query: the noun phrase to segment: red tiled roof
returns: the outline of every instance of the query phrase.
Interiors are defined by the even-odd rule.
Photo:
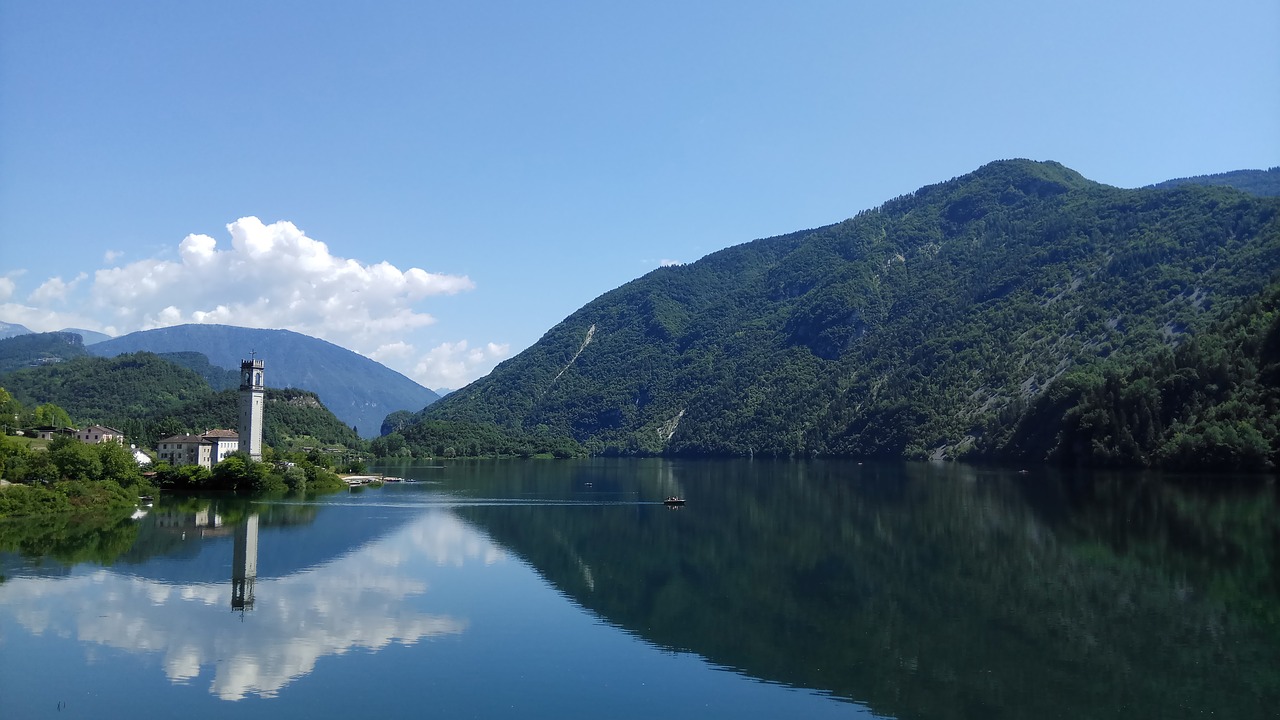
[[[227,438],[238,439],[238,432],[233,430],[221,429],[212,429],[203,433],[202,437],[207,438]]]
[[[98,425],[91,425],[82,432],[98,431],[101,434],[108,434],[123,435],[123,432],[117,429],[106,426]]]

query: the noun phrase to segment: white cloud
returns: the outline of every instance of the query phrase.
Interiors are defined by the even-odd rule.
[[[659,267],[677,266],[685,264],[682,261],[664,258],[659,261]]]
[[[212,323],[261,328],[284,328],[330,341],[382,362],[431,387],[459,387],[488,371],[511,352],[508,344],[491,343],[473,346],[465,340],[440,344],[425,353],[419,350],[439,340],[426,340],[422,331],[437,321],[423,306],[432,297],[458,294],[476,287],[467,276],[435,273],[414,266],[404,270],[386,261],[368,263],[334,254],[326,243],[309,237],[290,221],[264,223],[256,217],[244,217],[226,226],[230,243],[204,234],[190,234],[176,244],[176,252],[160,250],[151,257],[97,270],[91,277],[83,273],[68,281],[51,277],[28,295],[26,303],[5,302],[19,291],[12,272],[0,278],[0,320],[20,323],[38,332],[73,326],[115,334],[192,323]],[[107,250],[102,258],[109,264],[124,256],[123,251]]]
[[[369,264],[332,254],[325,243],[311,238],[287,220],[266,224],[254,217],[244,217],[228,225],[230,247],[221,246],[215,238],[201,234],[189,235],[178,244],[178,260],[144,259],[122,266],[96,271],[91,296],[95,305],[115,308],[114,325],[147,329],[186,323],[218,323],[261,328],[284,328],[323,338],[358,351],[397,358],[397,343],[407,334],[436,322],[434,317],[417,306],[427,297],[454,294],[475,288],[467,276],[432,273],[416,267],[403,270],[385,261]]]
[[[465,339],[454,343],[446,342],[432,349],[420,358],[412,373],[412,378],[428,387],[439,387],[458,388],[468,383],[471,379],[484,374],[511,352],[509,344],[488,343],[481,347],[472,348]]]
[[[43,305],[66,302],[69,294],[84,280],[89,276],[85,273],[80,273],[68,283],[59,276],[53,277],[46,281],[30,294],[28,300],[39,305]]]
[[[403,341],[398,341],[382,345],[368,355],[372,359],[384,363],[391,360],[405,360],[411,358],[414,353],[414,347],[410,344]]]
[[[11,302],[9,303],[0,303],[0,320],[6,322],[20,324],[35,332],[50,332],[69,327],[74,327],[103,332],[110,335],[119,334],[113,325],[105,325],[93,318],[78,312],[65,312]]]

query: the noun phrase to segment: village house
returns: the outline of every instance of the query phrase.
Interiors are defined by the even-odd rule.
[[[224,460],[239,449],[239,437],[237,431],[216,429],[207,431],[201,435],[175,435],[161,439],[157,445],[157,454],[160,461],[166,462],[175,467],[186,465],[198,465],[207,469]]]
[[[82,430],[76,431],[75,434],[76,439],[85,443],[97,444],[107,442],[115,442],[121,444],[125,443],[124,433],[119,430],[105,426],[99,425],[91,425]]]
[[[75,437],[78,431],[74,428],[67,427],[45,426],[41,426],[35,429],[36,434],[40,439],[51,440],[61,436]]]

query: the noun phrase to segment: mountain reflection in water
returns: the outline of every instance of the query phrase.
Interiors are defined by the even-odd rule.
[[[910,718],[1091,717],[1122,712],[1127,717],[1175,717],[1199,711],[1234,717],[1260,717],[1280,699],[1280,521],[1273,485],[1201,493],[1142,474],[1027,474],[954,465],[899,464],[650,461],[649,482],[635,484],[638,499],[688,496],[688,507],[669,513],[637,513],[623,506],[516,508],[463,507],[456,510],[534,566],[572,599],[638,636],[676,650],[687,650],[753,676],[864,702],[877,713]],[[477,474],[462,483],[477,493],[582,496],[631,487],[609,467],[582,465],[576,473]]]
[[[0,524],[0,715],[48,718],[65,691],[56,681],[93,685],[94,702],[119,714],[141,712],[158,696],[190,717],[220,717],[227,699],[278,716],[372,713],[381,717],[454,716],[499,717],[850,717],[944,718],[1269,716],[1280,696],[1280,522],[1274,485],[1254,482],[1209,493],[1144,474],[1019,473],[951,465],[592,459],[584,461],[452,463],[448,468],[390,467],[390,474],[432,480],[301,502],[188,501],[159,508],[140,521],[114,520],[92,527],[69,523]],[[689,500],[681,509],[661,505],[669,495]],[[113,656],[121,673],[97,660]]]

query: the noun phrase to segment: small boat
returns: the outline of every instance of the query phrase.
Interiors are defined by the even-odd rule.
[[[664,499],[663,503],[668,506],[681,506],[685,505],[686,501],[685,499],[673,496]]]

